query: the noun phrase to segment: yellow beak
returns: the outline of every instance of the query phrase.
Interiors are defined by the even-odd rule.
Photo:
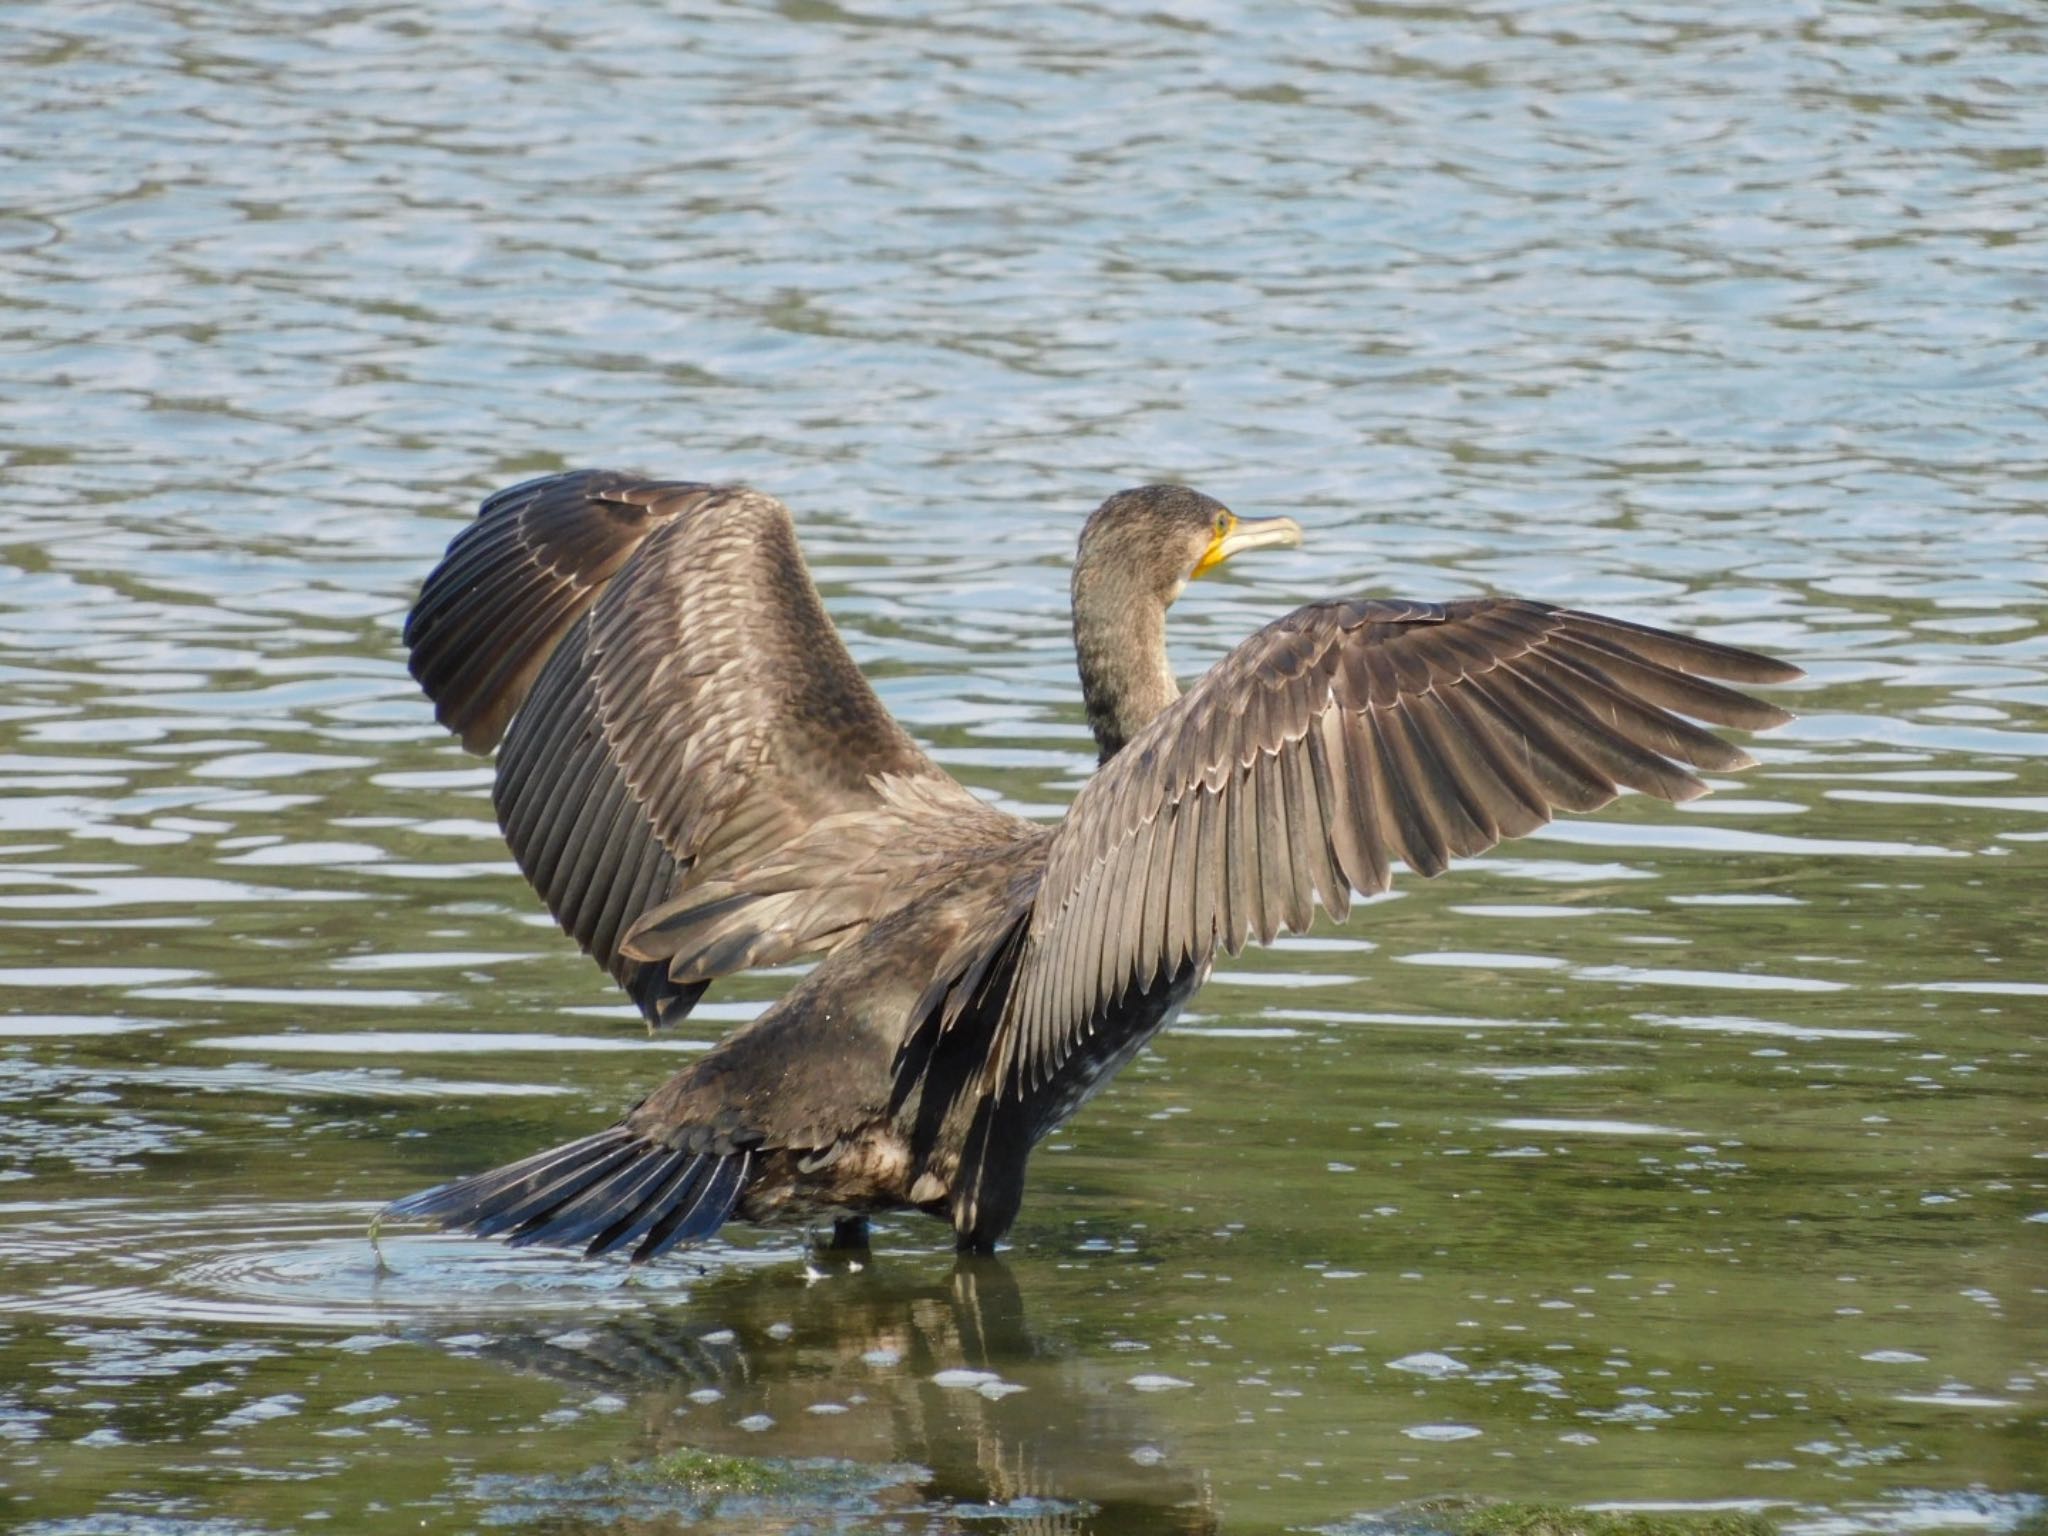
[[[1302,529],[1293,519],[1285,517],[1245,520],[1229,515],[1226,525],[1215,534],[1206,550],[1191,572],[1192,577],[1201,577],[1235,555],[1251,549],[1296,547],[1301,543]]]

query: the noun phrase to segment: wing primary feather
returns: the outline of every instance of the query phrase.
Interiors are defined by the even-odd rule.
[[[1626,649],[1623,640],[1603,631],[1587,633],[1574,628],[1561,631],[1554,643],[1599,665],[1623,688],[1646,702],[1721,726],[1760,731],[1782,725],[1794,718],[1790,712],[1698,676],[1660,664]]]
[[[1385,731],[1398,735],[1404,770],[1415,774],[1407,783],[1414,800],[1427,808],[1427,819],[1439,830],[1446,852],[1452,856],[1469,856],[1494,845],[1499,837],[1483,806],[1477,805],[1455,760],[1436,750],[1432,735],[1424,722],[1435,717],[1434,694],[1411,695],[1400,709],[1377,715]]]
[[[1138,989],[1149,990],[1165,962],[1173,887],[1177,805],[1171,799],[1161,805],[1155,816],[1151,853],[1144,867],[1138,873],[1144,884],[1144,902],[1135,958]]]
[[[1200,823],[1205,795],[1197,784],[1172,806],[1173,828],[1170,880],[1165,893],[1166,924],[1161,963],[1169,973],[1177,970],[1193,953],[1197,923],[1200,858]]]
[[[1223,947],[1231,955],[1241,952],[1248,937],[1263,925],[1258,902],[1259,853],[1257,840],[1255,790],[1249,766],[1234,774],[1224,793],[1228,816],[1224,845],[1223,881],[1225,886],[1227,919]]]
[[[1253,933],[1261,945],[1270,944],[1278,930],[1282,905],[1278,885],[1288,874],[1284,828],[1280,823],[1282,808],[1276,803],[1269,807],[1270,791],[1265,766],[1270,757],[1262,750],[1257,750],[1245,768],[1240,790],[1245,799]]]
[[[509,839],[517,825],[529,829],[540,808],[547,803],[546,787],[560,771],[562,759],[557,747],[562,727],[557,701],[563,690],[560,679],[574,670],[562,661],[559,647],[555,658],[536,683],[519,718],[499,753],[492,798]]]
[[[1033,1028],[1027,1043],[1028,1087],[1035,1093],[1041,1085],[1059,1044],[1056,1033],[1061,1020],[1070,1028],[1085,1017],[1091,995],[1100,984],[1100,909],[1104,892],[1104,884],[1092,875],[1064,914],[1052,948],[1056,993],[1032,1020]]]
[[[1101,894],[1091,940],[1098,969],[1096,986],[1086,1000],[1086,1017],[1091,1021],[1097,1011],[1108,1008],[1130,988],[1132,978],[1129,957],[1131,931],[1137,922],[1132,909],[1142,907],[1142,889],[1135,877],[1142,866],[1135,857],[1138,843],[1149,844],[1154,822],[1142,820],[1120,850],[1111,851],[1097,869],[1095,879]]]
[[[538,861],[555,818],[567,814],[576,802],[573,787],[581,755],[578,748],[590,702],[573,698],[558,706],[545,677],[508,737],[501,755],[492,799],[508,842],[523,868],[529,869]],[[572,673],[558,654],[554,672]]]
[[[573,844],[579,824],[592,807],[591,780],[602,771],[601,750],[590,737],[578,735],[565,743],[563,767],[535,826],[530,845],[513,849],[531,884],[546,897],[556,889],[556,871],[568,848]]]
[[[1399,711],[1374,709],[1367,713],[1366,723],[1372,745],[1368,760],[1373,774],[1374,798],[1379,809],[1382,833],[1387,843],[1413,871],[1428,878],[1439,874],[1448,866],[1449,853],[1446,835],[1420,794],[1421,767],[1412,756],[1406,734],[1398,722],[1389,719]]]
[[[1609,723],[1600,721],[1587,701],[1560,688],[1526,660],[1511,670],[1520,689],[1543,701],[1544,720],[1575,748],[1586,760],[1618,784],[1674,802],[1688,801],[1706,792],[1706,786],[1691,773],[1639,743]]]
[[[477,633],[449,636],[449,643],[463,649],[462,661],[446,675],[442,694],[468,723],[455,725],[469,750],[486,751],[521,706],[531,683],[589,600],[590,590],[557,579],[509,597],[522,604],[515,621],[503,622],[503,614],[487,610],[478,616]]]
[[[1063,1021],[1068,1034],[1084,1026],[1095,1001],[1107,983],[1105,972],[1105,924],[1116,893],[1104,867],[1097,866],[1090,876],[1083,901],[1073,912],[1073,927],[1063,965],[1069,976],[1069,988],[1062,1012],[1040,1019],[1041,1035],[1038,1063],[1047,1073],[1052,1069],[1065,1043],[1058,1032]]]
[[[1496,697],[1515,711],[1524,730],[1544,730],[1560,750],[1552,755],[1568,755],[1594,776],[1612,786],[1623,786],[1670,800],[1687,800],[1705,792],[1705,786],[1684,769],[1614,733],[1589,716],[1576,700],[1544,683],[1523,660],[1489,675]]]
[[[1331,883],[1319,889],[1326,910],[1340,923],[1348,917],[1353,886],[1345,869],[1344,839],[1350,836],[1348,825],[1355,814],[1349,795],[1348,774],[1343,759],[1342,724],[1337,707],[1329,703],[1312,722],[1303,742],[1306,763],[1314,778],[1320,814],[1318,846],[1321,858],[1318,868]]]
[[[563,929],[588,948],[595,926],[592,903],[601,905],[615,882],[622,841],[633,829],[637,814],[620,785],[614,780],[602,784],[591,798],[593,810],[588,835],[575,851],[573,861],[556,885],[555,906]]]
[[[1349,887],[1336,867],[1328,841],[1329,809],[1322,795],[1322,780],[1314,760],[1322,745],[1319,722],[1311,718],[1307,734],[1286,750],[1286,768],[1294,783],[1289,798],[1290,832],[1296,877],[1302,885],[1303,932],[1313,920],[1307,903],[1311,895],[1339,922],[1349,913]]]
[[[1390,855],[1380,830],[1382,817],[1373,783],[1371,764],[1374,751],[1370,726],[1363,713],[1337,708],[1324,717],[1325,740],[1335,765],[1340,764],[1345,777],[1346,819],[1333,824],[1333,843],[1341,865],[1354,890],[1371,896],[1386,891],[1391,883]]]
[[[618,954],[618,943],[629,916],[648,909],[658,897],[658,892],[649,889],[646,871],[665,852],[657,841],[647,837],[638,807],[623,797],[609,845],[606,850],[601,881],[585,899],[586,943],[592,952],[608,963]]]
[[[1295,862],[1295,844],[1307,812],[1296,803],[1295,784],[1290,765],[1284,759],[1287,748],[1262,754],[1258,766],[1260,782],[1260,834],[1263,903],[1269,928],[1275,935],[1282,925],[1294,932],[1305,932],[1313,920],[1310,905],[1310,871]]]
[[[1284,810],[1284,828],[1291,879],[1288,888],[1287,925],[1291,932],[1304,933],[1312,926],[1315,900],[1318,892],[1318,862],[1312,840],[1321,841],[1321,810],[1307,758],[1307,749],[1298,735],[1287,743],[1273,759],[1273,774]]]
[[[439,668],[444,679],[478,657],[477,636],[489,637],[492,626],[510,615],[522,618],[535,595],[572,584],[576,576],[548,563],[513,521],[490,526],[477,521],[468,525],[430,576],[405,626],[402,638],[409,649],[419,652],[422,669]],[[492,662],[503,658],[503,649],[493,644],[481,648],[481,654]]]
[[[1604,634],[1648,662],[1687,673],[1757,685],[1781,684],[1797,681],[1806,675],[1800,668],[1762,654],[1603,615],[1568,609],[1560,612],[1570,632]]]
[[[473,622],[478,606],[491,607],[494,595],[572,585],[593,593],[614,575],[646,537],[643,519],[624,520],[598,512],[588,500],[573,496],[567,503],[536,515],[532,503],[518,510],[502,509],[487,500],[476,518],[459,533],[423,588],[421,599],[406,627],[407,643],[448,634]]]
[[[1516,789],[1504,781],[1479,742],[1470,738],[1468,724],[1450,703],[1448,693],[1434,690],[1410,700],[1407,722],[1418,753],[1428,756],[1448,795],[1455,796],[1459,810],[1454,826],[1452,853],[1470,856],[1500,842],[1505,824],[1522,825],[1526,814],[1533,814],[1526,827],[1542,824],[1547,808],[1525,814]]]
[[[1241,820],[1244,813],[1238,782],[1239,770],[1232,767],[1213,795],[1208,823],[1213,853],[1212,867],[1218,948],[1229,954],[1237,954],[1249,929],[1246,898],[1240,894],[1234,864],[1235,852],[1242,844]]]
[[[1220,943],[1227,947],[1229,928],[1227,911],[1228,893],[1225,840],[1230,813],[1223,790],[1197,789],[1189,799],[1200,802],[1193,872],[1193,889],[1190,904],[1190,956],[1206,956]]]
[[[527,552],[515,529],[505,521],[491,519],[491,503],[487,501],[476,518],[462,527],[449,544],[441,560],[422,587],[419,597],[409,612],[400,635],[409,652],[434,640],[454,606],[470,596],[493,568],[522,564]]]
[[[1457,691],[1461,700],[1469,698],[1486,719],[1486,726],[1501,753],[1525,771],[1538,787],[1547,806],[1583,812],[1599,808],[1613,799],[1616,787],[1557,737],[1497,667],[1483,676],[1468,676]]]
[[[1116,991],[1105,990],[1101,995],[1106,1002],[1128,989],[1143,990],[1150,982],[1142,961],[1147,940],[1146,915],[1146,893],[1151,887],[1150,874],[1152,862],[1158,855],[1160,824],[1158,813],[1145,818],[1138,832],[1114,855],[1108,867],[1116,869],[1124,887],[1121,900],[1112,909],[1112,917],[1117,926],[1106,947],[1113,957]]]
[[[1503,837],[1522,836],[1552,819],[1553,805],[1536,777],[1527,769],[1524,759],[1502,739],[1489,702],[1463,687],[1443,690],[1434,696],[1449,723],[1442,742],[1468,766],[1467,783],[1479,788]]]
[[[999,1089],[1006,1082],[1021,1099],[1028,1090],[1034,1051],[1043,1026],[1041,1022],[1054,1004],[1054,988],[1065,984],[1065,974],[1052,969],[1048,952],[1040,948],[1033,957],[1036,962],[1025,969],[1029,990],[1024,1003],[999,1033],[999,1049],[990,1079]]]
[[[978,1085],[968,1090],[997,1100],[1013,1087],[1021,1093],[1023,1086],[1019,1069],[1021,1042],[1030,1030],[1046,975],[1040,962],[1043,954],[1027,938],[1021,951],[1015,980],[1005,1001],[978,1076]]]
[[[530,873],[533,883],[543,892],[564,929],[573,932],[574,909],[563,905],[562,894],[572,887],[574,874],[583,858],[593,855],[591,840],[600,837],[608,818],[611,784],[607,783],[602,760],[591,753],[594,783],[580,775],[583,791],[571,817],[562,817],[559,840],[551,838],[545,858]]]
[[[1732,743],[1632,694],[1581,650],[1556,646],[1547,648],[1541,657],[1544,676],[1582,700],[1587,709],[1638,743],[1665,756],[1711,771],[1737,771],[1757,765],[1754,757]]]
[[[1017,1080],[1020,1092],[1035,1091],[1052,1047],[1051,1035],[1057,1019],[1072,1019],[1095,979],[1087,925],[1096,892],[1085,880],[1048,936],[1041,954],[1044,973],[1039,999],[1025,1019],[1018,1045]]]
[[[1695,754],[1737,768],[1754,762],[1740,750],[1637,697],[1592,659],[1592,654],[1571,637],[1572,614],[1534,609],[1529,603],[1506,601],[1476,617],[1469,627],[1479,635],[1493,638],[1500,650],[1500,672],[1548,696],[1561,736],[1580,741],[1583,754],[1594,760],[1615,749],[1622,753],[1610,766],[1618,783],[1669,799],[1686,799],[1704,791],[1690,775],[1673,770],[1666,757],[1692,761]],[[1775,708],[1637,657],[1641,678],[1654,691],[1698,699],[1700,689],[1714,689],[1722,697],[1762,711]],[[1622,741],[1621,748],[1595,747],[1582,739],[1588,732]],[[1643,760],[1644,751],[1656,754],[1656,763]]]
[[[421,635],[409,659],[409,668],[436,705],[437,719],[461,737],[468,750],[487,753],[517,701],[500,696],[507,682],[523,670],[542,666],[553,646],[536,643],[552,627],[566,628],[584,597],[552,579],[537,579],[528,572],[512,587],[480,586],[462,593],[435,615],[435,623]]]

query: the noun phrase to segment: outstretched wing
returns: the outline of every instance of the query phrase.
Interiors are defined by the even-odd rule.
[[[1395,859],[1424,876],[1545,823],[1559,810],[1591,811],[1626,787],[1678,802],[1706,791],[1684,764],[1721,772],[1753,765],[1750,755],[1679,716],[1754,730],[1785,723],[1791,715],[1710,679],[1756,684],[1791,681],[1799,670],[1749,652],[1528,600],[1490,598],[1441,604],[1352,600],[1308,605],[1254,634],[1143,730],[1084,787],[1054,839],[1002,1021],[991,1088],[1029,1094],[1102,1026],[1119,998],[1213,955],[1309,927],[1315,900],[1342,919],[1353,894],[1384,891]]]
[[[1016,836],[1029,827],[986,806],[934,765],[882,705],[839,639],[805,567],[786,506],[754,491],[585,470],[528,482],[490,497],[429,578],[404,632],[413,672],[468,748],[484,752],[503,735],[493,800],[512,852],[563,928],[627,987],[653,1022],[685,1014],[713,977],[838,944],[898,904],[903,867],[940,851]]]

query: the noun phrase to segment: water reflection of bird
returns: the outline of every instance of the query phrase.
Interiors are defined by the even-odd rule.
[[[519,1370],[624,1401],[614,1422],[637,1426],[648,1457],[678,1450],[753,1458],[797,1457],[868,1469],[871,1484],[895,1469],[922,1513],[1003,1511],[1002,1529],[1066,1536],[1098,1532],[1127,1536],[1202,1536],[1221,1527],[1204,1471],[1180,1458],[1158,1401],[1123,1386],[1129,1365],[1032,1329],[1017,1281],[1000,1258],[969,1254],[944,1271],[916,1258],[886,1268],[848,1266],[827,1285],[813,1285],[795,1271],[727,1270],[694,1287],[687,1307],[617,1314],[564,1332],[559,1322],[494,1328],[482,1342],[465,1332],[462,1347]]]
[[[1074,640],[1101,766],[1058,826],[1035,825],[984,804],[934,764],[885,710],[837,636],[802,560],[787,508],[753,491],[577,471],[494,494],[428,579],[405,631],[414,673],[468,748],[486,752],[503,736],[494,799],[510,847],[562,926],[614,974],[656,1025],[682,1018],[717,976],[822,953],[792,992],[595,1134],[401,1201],[391,1210],[493,1235],[650,1257],[741,1220],[841,1216],[909,1206],[950,1219],[961,1247],[989,1248],[1017,1215],[1027,1154],[1167,1023],[1226,954],[1387,887],[1395,860],[1422,875],[1630,788],[1677,802],[1705,789],[1682,764],[1722,771],[1750,765],[1747,754],[1682,718],[1759,729],[1790,717],[1718,682],[1782,683],[1798,670],[1749,652],[1523,599],[1323,601],[1257,630],[1182,695],[1168,666],[1164,616],[1187,582],[1243,551],[1298,543],[1292,520],[1244,521],[1192,489],[1156,485],[1111,496],[1083,527],[1072,582]]]

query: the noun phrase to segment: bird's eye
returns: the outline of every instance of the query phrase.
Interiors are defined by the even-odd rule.
[[[1217,513],[1214,524],[1214,532],[1219,537],[1228,533],[1233,521],[1231,514],[1226,511]]]

